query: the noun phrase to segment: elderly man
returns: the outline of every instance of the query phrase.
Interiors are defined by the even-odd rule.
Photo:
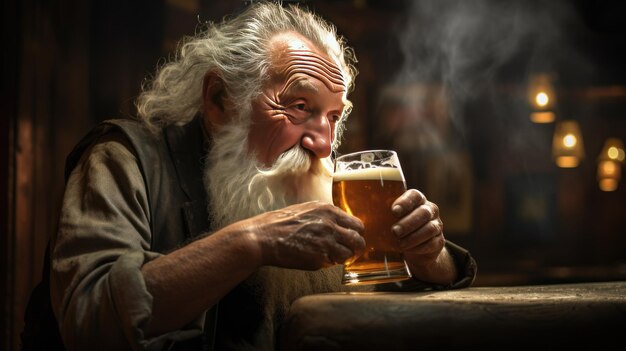
[[[255,3],[239,15],[207,29],[182,45],[176,60],[163,66],[138,100],[139,120],[110,120],[97,127],[79,143],[68,158],[66,190],[57,234],[51,240],[50,290],[52,306],[65,347],[72,350],[173,349],[273,349],[277,330],[292,301],[303,295],[349,289],[340,284],[341,262],[361,253],[365,246],[362,222],[333,206],[330,199],[331,174],[327,171],[332,150],[338,146],[343,124],[351,107],[347,98],[355,73],[352,54],[330,25],[303,9],[271,3]],[[472,284],[476,266],[468,252],[445,240],[437,207],[416,190],[408,190],[391,205],[399,220],[394,227],[414,279],[412,288],[459,288]]]

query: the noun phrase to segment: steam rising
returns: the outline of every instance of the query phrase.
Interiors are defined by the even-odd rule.
[[[531,75],[539,73],[554,73],[557,78],[566,65],[569,72],[583,72],[585,60],[577,51],[573,41],[581,27],[571,3],[563,1],[445,0],[418,0],[409,3],[406,19],[397,31],[403,62],[391,84],[381,91],[378,109],[380,140],[398,151],[408,184],[423,190],[429,199],[439,204],[448,231],[465,232],[471,230],[471,216],[473,177],[487,177],[491,169],[480,157],[488,157],[498,165],[515,162],[515,169],[526,170],[533,166],[532,155],[545,155],[550,163],[550,138],[546,128],[538,128],[529,121],[529,108],[526,88]],[[467,133],[468,127],[473,127],[472,133]]]
[[[405,63],[397,76],[396,84],[403,85],[416,82],[428,84],[439,83],[443,85],[448,102],[449,117],[454,127],[462,129],[460,110],[462,104],[486,89],[490,91],[494,89],[494,78],[505,69],[514,66],[516,71],[508,75],[513,79],[524,79],[533,71],[552,70],[557,46],[562,51],[565,44],[563,29],[573,19],[572,10],[567,3],[560,1],[462,1],[420,0],[413,1],[404,27],[399,30],[400,44]]]

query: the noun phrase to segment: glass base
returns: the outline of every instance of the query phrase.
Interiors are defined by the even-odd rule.
[[[377,270],[373,269],[365,271],[348,271],[344,270],[342,277],[342,284],[347,285],[358,285],[375,284],[395,282],[411,279],[410,273],[406,267],[389,270],[383,269]]]

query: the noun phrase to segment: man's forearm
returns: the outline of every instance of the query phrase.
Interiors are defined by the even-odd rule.
[[[453,283],[458,279],[458,272],[453,257],[444,246],[444,248],[433,262],[423,263],[423,258],[421,258],[417,255],[413,255],[409,253],[405,253],[405,259],[414,278],[424,282],[446,285]]]
[[[211,235],[196,241],[169,254],[158,258],[144,265],[142,270],[148,290],[153,296],[152,318],[146,332],[148,337],[179,329],[199,316],[202,312],[216,304],[219,300],[260,266],[260,258],[254,246],[254,234],[242,230],[236,226],[230,226]]]

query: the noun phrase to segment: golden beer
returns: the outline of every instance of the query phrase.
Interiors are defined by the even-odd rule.
[[[351,262],[345,262],[343,284],[369,284],[396,281],[410,278],[397,238],[391,231],[392,225],[399,220],[391,211],[392,203],[405,192],[406,188],[401,168],[385,167],[372,167],[356,169],[339,170],[334,174],[332,187],[333,203],[349,214],[361,219],[364,224],[365,230],[363,236],[366,242],[366,249],[363,255]]]

